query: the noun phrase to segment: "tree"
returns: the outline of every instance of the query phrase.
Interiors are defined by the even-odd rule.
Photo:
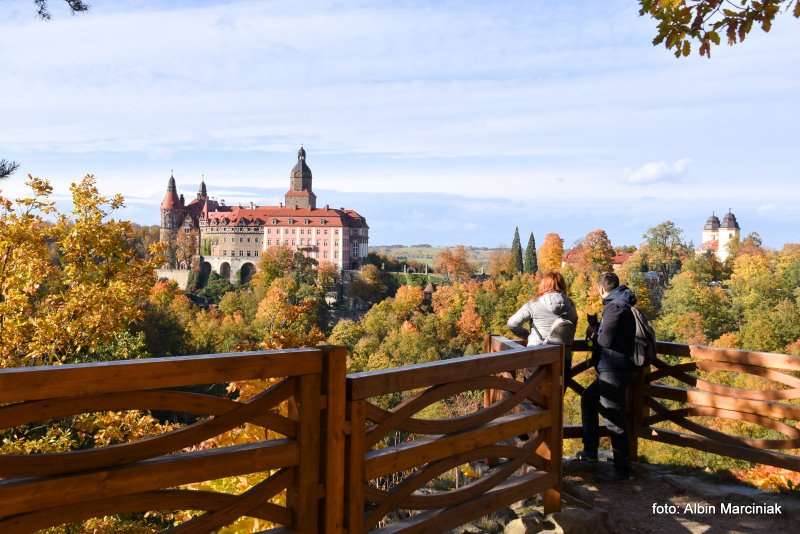
[[[544,272],[556,271],[561,269],[563,258],[563,241],[557,233],[548,233],[545,237],[542,245],[539,251],[538,258],[539,268]]]
[[[474,271],[474,267],[468,258],[468,252],[464,246],[460,245],[449,249],[445,249],[440,252],[435,261],[435,267],[436,271],[447,275],[451,280],[462,281],[468,279]]]
[[[511,251],[513,263],[514,273],[518,273],[523,272],[524,268],[523,259],[523,254],[521,246],[521,242],[518,227],[516,227],[511,247]]]
[[[12,161],[8,161],[4,159],[0,159],[0,179],[6,178],[12,174],[18,169],[19,165],[17,162]]]
[[[538,271],[538,266],[535,239],[533,233],[531,233],[526,247],[524,259],[524,272],[530,274],[536,274]]]
[[[800,0],[640,0],[640,16],[648,15],[658,21],[657,34],[652,42],[654,46],[663,43],[668,50],[673,50],[676,57],[691,55],[692,42],[699,44],[699,54],[710,58],[712,45],[719,45],[721,41],[720,34],[724,34],[729,45],[743,42],[756,23],[765,32],[769,32],[775,18],[780,11],[788,12],[791,8],[794,18],[800,17]]]
[[[49,11],[48,0],[34,0],[34,3],[37,9],[37,15],[44,20],[50,20],[51,16]],[[71,12],[74,14],[87,11],[89,8],[88,4],[81,0],[64,0]]]
[[[139,257],[132,243],[133,230],[129,222],[114,220],[111,216],[124,205],[121,195],[111,198],[100,195],[94,178],[90,175],[71,186],[73,208],[71,213],[59,213],[50,199],[52,188],[47,181],[29,176],[27,183],[33,195],[13,201],[0,197],[0,366],[11,366],[82,361],[88,358],[105,359],[116,356],[108,352],[109,346],[143,317],[146,300],[155,280],[155,268],[163,261],[158,246],[152,248],[149,260]]]
[[[683,230],[678,227],[671,221],[666,221],[647,230],[643,235],[645,242],[643,247],[650,269],[659,272],[666,281],[680,270],[683,259],[691,253],[691,247],[683,241]]]
[[[510,275],[513,270],[512,268],[513,260],[510,250],[506,249],[498,249],[490,252],[488,259],[488,274],[492,277],[496,278],[503,277]]]
[[[611,271],[615,252],[605,231],[606,230],[598,229],[588,233],[584,239],[578,244],[578,264],[581,269],[587,272],[604,272]]]

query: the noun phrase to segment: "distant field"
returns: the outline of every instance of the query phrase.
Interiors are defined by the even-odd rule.
[[[385,255],[388,257],[400,260],[415,261],[432,266],[437,255],[443,250],[450,247],[436,247],[428,245],[414,245],[410,246],[398,245],[392,245],[388,246],[370,246],[369,251]],[[479,268],[484,268],[488,267],[489,254],[493,251],[503,249],[480,247],[466,247],[470,256],[470,260]]]

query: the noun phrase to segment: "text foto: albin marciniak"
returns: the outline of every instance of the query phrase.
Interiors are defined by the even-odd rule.
[[[764,502],[760,503],[738,504],[727,502],[723,502],[718,505],[701,502],[691,502],[683,505],[677,505],[666,503],[653,503],[651,509],[653,515],[714,515],[718,514],[727,515],[782,515],[782,504]]]

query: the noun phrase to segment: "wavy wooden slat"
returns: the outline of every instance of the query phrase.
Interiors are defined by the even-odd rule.
[[[0,532],[28,533],[63,524],[80,522],[87,519],[106,515],[158,511],[193,510],[214,511],[230,506],[238,497],[231,494],[198,490],[161,490],[128,495],[123,499],[117,498],[89,501],[27,513],[0,520]],[[291,512],[285,508],[274,504],[265,502],[247,511],[247,516],[280,524],[289,524],[291,520]]]
[[[695,433],[718,441],[735,445],[769,449],[793,449],[800,448],[800,429],[794,427],[777,420],[755,414],[744,413],[709,407],[688,407],[671,410],[652,399],[648,399],[648,405],[656,411],[656,415],[646,418],[643,422],[646,427],[665,421],[669,421]],[[717,431],[685,418],[693,416],[707,416],[738,421],[744,421],[780,432],[788,438],[781,440],[773,439],[758,439],[736,436]]]
[[[743,447],[727,443],[724,443],[705,437],[666,430],[650,427],[640,429],[638,433],[639,437],[672,445],[680,446],[762,464],[778,467],[795,471],[800,471],[800,461],[799,457],[768,450],[749,447]]]
[[[699,363],[691,362],[670,367],[669,369],[661,369],[646,376],[647,381],[652,382],[667,376],[672,377],[698,390],[710,392],[737,398],[760,400],[789,400],[800,399],[800,388],[767,390],[752,390],[733,387],[715,383],[686,374],[684,370],[695,370]],[[727,367],[724,362],[709,362],[723,367]],[[786,381],[795,377],[784,375]],[[770,370],[761,368],[765,373]]]
[[[719,362],[704,360],[700,360],[696,362],[698,369],[709,372],[720,371],[736,371],[742,373],[754,375],[794,388],[800,388],[800,378],[775,370],[762,367],[726,362]]]
[[[46,478],[36,478],[8,479],[0,481],[0,516],[10,515],[86,501],[88,497],[93,499],[120,498],[127,495],[220,478],[264,471],[297,465],[300,461],[297,443],[282,439],[263,442],[159,457],[112,468],[77,474],[51,476]]]
[[[367,524],[372,526],[393,509],[419,510],[441,508],[456,505],[479,496],[509,477],[522,465],[529,462],[531,455],[543,440],[532,440],[523,447],[504,446],[500,445],[485,447],[450,457],[429,465],[407,478],[390,492],[384,492],[367,485],[365,495],[368,501],[378,504],[377,508],[368,515]],[[504,458],[509,460],[497,465],[480,478],[458,489],[434,494],[418,495],[413,493],[436,477],[460,465],[487,457]]]
[[[555,477],[550,473],[540,472],[534,472],[512,478],[497,486],[479,497],[454,507],[441,510],[437,510],[420,513],[407,520],[394,522],[383,528],[374,530],[375,534],[390,534],[401,533],[405,534],[445,532],[457,526],[490,513],[495,510],[554,486],[557,482]]]
[[[160,435],[146,438],[130,443],[114,445],[96,449],[37,455],[0,455],[0,477],[25,476],[45,476],[111,467],[149,458],[176,451],[204,441],[242,424],[268,411],[293,395],[295,387],[294,378],[289,378],[265,390],[246,402],[237,403],[237,407],[218,417],[212,418]]]
[[[765,400],[756,400],[732,397],[704,391],[651,384],[645,388],[647,394],[653,397],[685,402],[694,405],[720,408],[745,413],[760,414],[775,418],[800,419],[800,406]]]
[[[63,418],[83,413],[107,411],[142,410],[158,410],[197,415],[222,415],[240,406],[241,403],[222,397],[212,395],[189,392],[164,390],[140,391],[116,393],[83,397],[71,397],[25,402],[0,407],[0,429],[11,428],[25,424]],[[264,414],[253,418],[249,422],[291,437],[295,435],[294,422],[277,414]]]
[[[396,447],[369,452],[366,456],[365,475],[367,479],[405,470],[420,464],[441,460],[446,457],[489,445],[549,426],[552,422],[550,413],[544,410],[531,410],[524,413],[513,414],[496,419],[477,429],[469,430],[459,434],[439,438],[424,439],[402,444]]]
[[[380,423],[368,432],[366,441],[369,448],[382,439],[392,430],[400,430],[417,434],[450,434],[477,427],[511,410],[535,392],[536,384],[531,381],[524,383],[498,377],[483,377],[478,379],[440,385],[429,389],[405,402],[390,412],[381,409],[371,404],[367,404],[367,418]],[[500,389],[514,392],[511,396],[502,401],[467,415],[454,417],[447,419],[417,419],[410,417],[434,403],[462,392],[479,389]]]
[[[0,369],[0,404],[75,396],[87,396],[128,391],[162,389],[203,384],[222,383],[243,380],[289,377],[322,372],[322,352],[318,349],[284,349],[277,351],[265,351],[143,359],[56,366]]]
[[[290,469],[282,469],[276,474],[257,484],[238,496],[224,507],[197,517],[185,522],[170,530],[174,534],[205,534],[227,525],[242,516],[249,515],[250,510],[257,508],[259,504],[269,499],[287,487],[291,482],[293,474]]]
[[[442,377],[447,377],[447,382],[456,382],[496,374],[503,371],[537,367],[551,363],[561,358],[561,347],[554,345],[545,345],[538,347],[526,347],[493,354],[483,354],[375,371],[356,373],[348,375],[348,399],[359,400],[391,393],[435,386],[442,382]]]
[[[780,369],[792,371],[800,371],[800,357],[783,354],[735,350],[713,348],[702,346],[691,346],[691,357],[698,360],[708,360],[720,362],[727,362],[776,369]]]

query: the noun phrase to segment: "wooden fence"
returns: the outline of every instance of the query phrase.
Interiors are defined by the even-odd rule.
[[[355,534],[374,529],[380,532],[442,532],[542,491],[546,512],[554,511],[560,508],[562,349],[559,345],[532,349],[521,347],[496,353],[350,375],[347,379],[350,432],[348,450],[348,509],[349,533]],[[445,417],[413,417],[454,397],[472,392],[473,411]],[[468,466],[472,472],[486,466],[486,471],[464,486],[437,491],[431,487],[436,478],[460,466]],[[483,392],[492,390],[507,392],[482,409]],[[387,408],[387,397],[400,403]],[[387,517],[392,520],[384,525],[382,521]]]
[[[321,440],[325,438],[327,451],[334,457],[343,455],[343,425],[344,395],[345,352],[332,348],[226,354],[0,370],[0,429],[18,428],[31,423],[63,419],[90,412],[140,410],[156,410],[207,417],[171,431],[129,443],[58,453],[0,455],[0,532],[28,532],[98,516],[139,512],[187,510],[206,511],[172,529],[179,533],[211,532],[243,516],[254,517],[301,532],[318,532],[320,484],[333,484],[330,473],[320,471]],[[256,380],[262,390],[244,401],[185,390],[186,386]],[[184,489],[189,484],[260,472],[260,480],[238,495],[216,491]],[[245,444],[198,449],[196,445],[241,427],[245,422],[263,428],[265,439]],[[340,521],[341,514],[335,506],[321,519],[328,524]],[[286,505],[272,504],[269,499],[284,492]],[[288,416],[281,415],[276,408],[288,404]],[[324,468],[337,469],[335,460]]]
[[[454,526],[541,491],[549,511],[559,507],[561,432],[561,348],[520,349],[345,377],[346,354],[343,348],[320,348],[195,356],[0,370],[0,431],[21,433],[59,428],[73,431],[74,417],[96,412],[181,414],[185,424],[135,441],[70,451],[0,454],[0,532],[30,532],[100,516],[157,511],[166,512],[195,511],[195,515],[170,530],[182,533],[212,532],[242,517],[256,518],[287,532],[361,532],[378,525],[385,516],[406,518],[383,530],[413,532]],[[511,393],[493,406],[443,419],[426,419],[420,411],[458,395],[490,387]],[[484,475],[450,492],[424,488],[447,470],[471,464]],[[244,394],[235,397],[196,392],[204,385],[237,383]],[[248,487],[236,492],[216,490],[227,476],[251,482]],[[245,443],[231,438],[247,424],[260,430]],[[399,405],[380,409],[373,399],[386,395],[402,400]],[[507,379],[493,375],[528,368],[538,371]],[[375,487],[375,479],[398,482]]]
[[[640,438],[681,446],[757,463],[800,471],[800,357],[779,354],[732,350],[659,342],[657,346],[658,357],[636,373],[629,394],[630,417],[632,434]],[[575,378],[593,369],[587,356],[582,362],[573,357],[573,366],[566,374],[565,380],[568,388],[580,395],[584,389]],[[708,425],[727,421],[739,423],[739,434],[723,432]],[[581,438],[580,425],[564,425],[564,439]],[[761,387],[757,389],[734,387],[719,382],[723,380],[750,382]],[[585,342],[577,340],[573,346],[575,353],[589,353]],[[632,458],[638,455],[638,439],[631,439]],[[507,340],[499,348],[507,349],[518,345]],[[773,434],[767,437],[752,437],[741,433]]]
[[[154,511],[195,511],[194,516],[172,528],[173,532],[211,532],[242,517],[258,518],[286,532],[432,532],[446,530],[541,492],[546,512],[559,509],[562,440],[581,436],[579,426],[562,427],[562,386],[580,393],[590,362],[579,358],[562,378],[563,346],[528,348],[496,335],[487,339],[486,354],[345,376],[346,354],[342,348],[329,347],[0,370],[0,429],[46,429],[84,413],[134,411],[188,414],[187,422],[163,433],[130,442],[63,452],[0,454],[0,532],[28,532],[98,516]],[[800,471],[800,357],[658,343],[659,356],[638,374],[631,389],[632,429],[637,437]],[[249,384],[248,395],[226,397],[197,392],[198,384]],[[236,493],[219,491],[211,484],[200,489],[195,484],[249,474],[250,486]],[[208,440],[235,433],[247,424],[262,431],[249,443],[223,440],[208,448]],[[724,420],[750,428],[742,436],[721,431]],[[575,351],[587,351],[585,344],[575,342]]]

